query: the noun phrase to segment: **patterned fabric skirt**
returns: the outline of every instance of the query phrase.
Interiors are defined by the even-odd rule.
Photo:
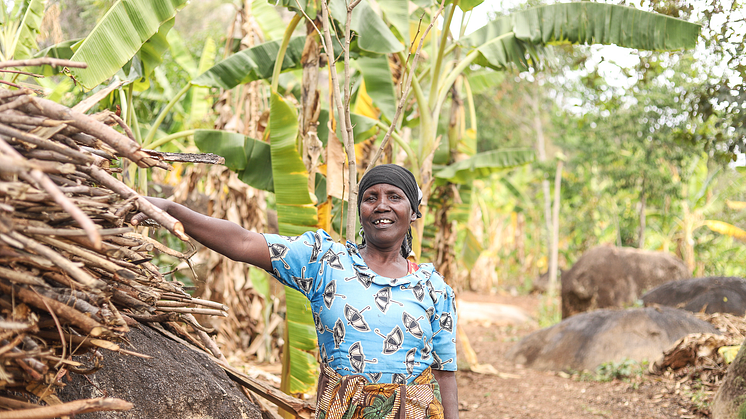
[[[413,381],[410,385],[389,384],[372,384],[362,375],[339,376],[330,366],[323,364],[321,370],[317,394],[316,419],[444,419],[439,386],[429,367]]]

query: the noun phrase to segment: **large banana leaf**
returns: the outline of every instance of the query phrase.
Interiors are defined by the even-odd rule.
[[[354,129],[353,131],[355,144],[357,144],[368,139],[376,133],[376,120],[353,112],[350,117]],[[328,136],[328,127],[329,115],[328,110],[323,109],[319,112],[317,132],[318,137],[326,147]],[[337,130],[336,132],[338,140],[342,138],[340,127],[341,125],[337,124]]]
[[[400,0],[377,0],[377,2],[380,7],[385,18],[387,19],[400,35],[400,40],[406,45],[410,44],[409,25],[410,27],[409,14],[409,2]]]
[[[170,46],[171,54],[176,63],[189,74],[190,78],[196,78],[200,73],[198,69],[198,65],[189,51],[186,47],[185,42],[180,33],[176,30],[172,30],[167,33],[167,39]]]
[[[272,75],[276,58],[280,48],[281,40],[267,42],[239,52],[219,62],[191,82],[195,85],[206,87],[217,87],[225,89],[231,89],[239,85],[262,79],[269,79]],[[291,39],[282,63],[282,72],[291,69],[299,69],[301,65],[301,58],[305,41],[305,36],[296,36]]]
[[[527,68],[526,53],[534,60],[539,57],[534,48],[556,43],[591,44],[613,44],[624,47],[652,50],[671,50],[691,48],[696,44],[700,29],[699,25],[664,15],[642,11],[634,8],[602,3],[588,2],[575,2],[541,6],[514,13],[491,22],[460,41],[464,45],[474,47],[480,53],[475,63],[494,68],[503,68],[512,63],[522,69]]]
[[[285,286],[286,316],[286,343],[289,347],[286,353],[289,357],[289,368],[290,374],[283,376],[283,382],[287,382],[288,393],[307,393],[313,390],[318,374],[318,368],[314,353],[317,349],[317,336],[309,301],[303,294]]]
[[[40,25],[44,15],[46,0],[31,0],[28,5],[20,22],[17,35],[13,40],[13,45],[8,49],[12,52],[5,58],[20,60],[31,58],[38,47],[36,42],[36,38],[39,32]]]
[[[367,93],[371,98],[373,103],[380,111],[382,116],[391,121],[396,111],[396,99],[393,82],[387,56],[383,55],[378,57],[362,57],[356,60],[357,67],[363,76]]]
[[[384,54],[397,52],[403,50],[404,46],[395,36],[381,18],[373,9],[367,0],[362,0],[353,10],[351,22],[351,29],[358,35],[356,39],[358,47],[362,50],[379,54]],[[344,0],[330,0],[329,5],[331,15],[338,23],[343,28],[346,20],[346,6],[347,2]]]
[[[120,69],[140,50],[144,43],[157,33],[161,25],[172,19],[180,9],[186,5],[187,0],[119,0],[114,4],[77,49],[71,60],[86,62],[89,68],[84,69],[70,69],[76,80],[86,88],[90,89],[112,76]]]
[[[491,174],[509,169],[518,166],[527,164],[534,161],[534,151],[531,149],[511,149],[509,150],[495,150],[477,154],[469,158],[450,165],[444,168],[434,172],[434,177],[453,183],[464,184],[479,178],[485,178]]]
[[[458,5],[460,9],[461,9],[466,12],[466,11],[470,11],[475,7],[483,3],[485,1],[483,0],[461,0]]]
[[[172,18],[163,23],[159,28],[157,32],[144,43],[136,54],[137,60],[133,60],[133,64],[140,65],[136,72],[140,75],[140,79],[134,84],[137,91],[143,91],[148,89],[150,85],[150,76],[153,72],[163,61],[163,56],[169,48],[169,44],[167,38],[167,33],[171,30],[176,20]]]
[[[241,180],[255,188],[272,192],[274,191],[274,182],[272,174],[272,165],[270,145],[241,134],[217,130],[195,130],[194,139],[196,146],[203,152],[216,154],[225,158],[225,166],[236,173]]]
[[[502,83],[505,79],[507,73],[490,70],[481,70],[467,75],[467,79],[474,95],[487,91]]]
[[[276,8],[273,6],[274,2],[270,5],[266,0],[252,0],[252,14],[254,18],[264,34],[264,40],[273,40],[282,39],[286,25],[283,22]]]
[[[316,228],[318,221],[317,211],[308,188],[308,173],[300,155],[296,148],[296,140],[298,133],[297,114],[294,107],[290,105],[276,93],[272,93],[270,101],[270,113],[269,124],[272,162],[279,234],[295,236]],[[286,319],[288,337],[285,353],[287,357],[283,362],[283,391],[291,393],[309,392],[315,384],[318,367],[314,357],[309,351],[316,350],[316,338],[310,305],[304,297],[293,295],[298,293],[286,287],[287,314]]]

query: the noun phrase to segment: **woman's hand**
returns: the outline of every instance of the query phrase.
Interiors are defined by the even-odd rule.
[[[233,260],[249,263],[263,269],[271,271],[271,262],[266,241],[261,234],[249,231],[234,223],[226,220],[210,217],[196,212],[182,205],[161,198],[145,197],[150,203],[164,211],[181,222],[187,234],[205,246]],[[137,213],[130,221],[132,225],[137,225],[149,217],[142,213]]]
[[[168,213],[168,206],[174,202],[164,199],[160,198],[150,197],[144,196],[151,204],[160,209]],[[140,212],[130,218],[130,224],[134,226],[138,225],[144,221],[149,219],[148,215],[142,212]]]

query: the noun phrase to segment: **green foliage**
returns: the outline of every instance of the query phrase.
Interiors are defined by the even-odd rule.
[[[610,382],[616,380],[620,380],[625,382],[629,382],[644,375],[647,371],[648,365],[648,361],[639,362],[629,359],[625,359],[618,362],[613,361],[604,363],[597,367],[594,372],[584,372],[580,374],[580,379],[584,381],[589,381]]]

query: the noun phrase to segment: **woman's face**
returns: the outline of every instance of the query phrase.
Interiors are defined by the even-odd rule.
[[[401,245],[412,221],[416,220],[416,215],[412,210],[410,203],[402,190],[395,186],[388,184],[376,184],[364,191],[360,206],[361,225],[364,231],[367,243],[377,247],[385,248],[392,246],[397,248]]]

